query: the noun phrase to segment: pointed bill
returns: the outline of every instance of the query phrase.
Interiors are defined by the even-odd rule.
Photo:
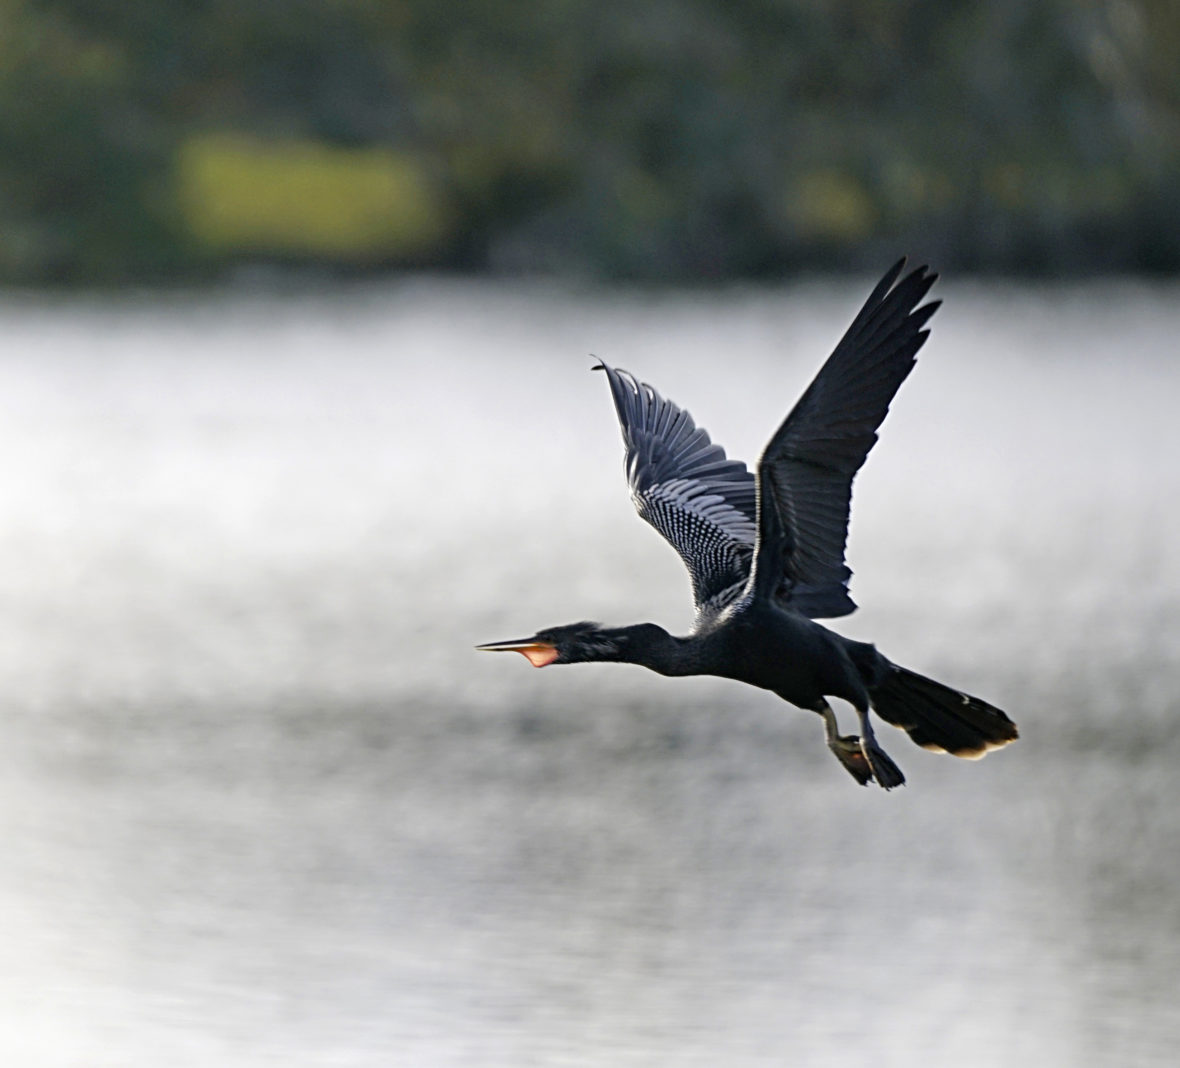
[[[533,666],[538,668],[546,666],[554,662],[558,655],[558,650],[553,644],[530,638],[482,644],[475,647],[477,651],[516,651],[526,657]]]

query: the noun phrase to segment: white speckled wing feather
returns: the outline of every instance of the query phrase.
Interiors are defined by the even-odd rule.
[[[633,501],[639,515],[656,529],[678,553],[690,574],[697,611],[721,607],[741,589],[748,576],[756,532],[755,480],[744,463],[730,459],[689,414],[628,373],[603,364],[613,396],[626,449],[626,470]]]

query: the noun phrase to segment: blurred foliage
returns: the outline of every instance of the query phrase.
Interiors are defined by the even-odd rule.
[[[470,0],[462,5],[400,0],[0,0],[0,277],[11,282],[146,282],[214,275],[236,263],[275,259],[367,268],[407,264],[478,269],[583,272],[612,277],[696,279],[786,272],[801,266],[874,267],[904,249],[959,269],[1055,272],[1110,270],[1175,271],[1180,264],[1180,5],[1173,0],[739,0]]]
[[[437,197],[416,161],[386,148],[345,149],[304,141],[262,142],[241,136],[216,135],[191,137],[180,145],[177,170],[178,207],[190,234],[214,253],[253,253],[283,256],[319,256],[359,262],[408,257],[438,247],[448,229]]]

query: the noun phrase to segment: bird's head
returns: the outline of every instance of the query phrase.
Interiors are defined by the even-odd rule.
[[[521,653],[537,668],[549,665],[619,659],[626,636],[625,630],[605,630],[597,623],[584,621],[577,623],[544,629],[529,638],[489,643],[477,646],[479,651],[515,651]]]

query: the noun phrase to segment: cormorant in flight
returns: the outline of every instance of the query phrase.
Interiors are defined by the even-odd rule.
[[[686,412],[625,371],[603,364],[621,426],[627,475],[637,512],[667,539],[689,570],[697,613],[691,635],[677,638],[652,622],[614,628],[583,622],[541,630],[530,638],[479,645],[480,650],[521,652],[535,666],[595,661],[636,663],[667,676],[716,675],[762,688],[823,717],[828,748],[861,785],[874,781],[887,790],[905,783],[903,774],[878,743],[870,719],[870,709],[923,747],[973,759],[1017,739],[1017,727],[998,707],[893,664],[870,644],[849,640],[814,621],[855,611],[848,589],[851,573],[844,560],[852,482],[875,441],[888,407],[930,332],[924,328],[940,302],[921,303],[937,277],[922,266],[902,279],[903,259],[882,278],[823,367],[766,446],[753,475],[742,462],[730,460]],[[842,698],[856,707],[860,736],[841,736],[828,697]]]

